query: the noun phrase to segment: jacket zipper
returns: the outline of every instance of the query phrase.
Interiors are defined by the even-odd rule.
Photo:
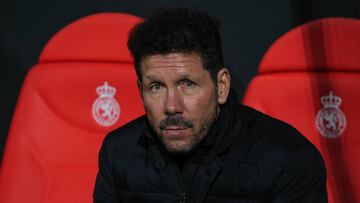
[[[178,184],[177,183],[178,187],[180,196],[179,200],[181,200],[178,202],[182,203],[185,203],[186,197],[186,192],[184,192],[184,184],[181,172],[180,171],[176,164],[173,164],[173,166],[175,170],[176,179]]]
[[[187,193],[183,192],[180,197],[180,203],[185,203],[186,198],[186,194]]]

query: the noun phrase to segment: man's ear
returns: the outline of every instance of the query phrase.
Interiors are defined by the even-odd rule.
[[[143,99],[143,92],[142,91],[143,89],[141,81],[138,79],[137,81],[137,85],[142,101]]]
[[[223,104],[226,102],[230,89],[230,74],[227,68],[223,68],[218,72],[217,77],[217,84],[218,98],[218,102],[219,104]]]

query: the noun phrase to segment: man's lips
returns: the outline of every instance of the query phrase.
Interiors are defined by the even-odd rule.
[[[163,129],[164,130],[185,130],[189,127],[175,126],[169,126]]]
[[[176,126],[169,126],[164,129],[163,128],[163,132],[165,136],[178,137],[182,137],[187,136],[188,132],[187,134],[187,129],[189,129],[188,127]]]

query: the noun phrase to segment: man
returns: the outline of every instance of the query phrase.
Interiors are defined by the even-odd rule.
[[[248,107],[240,105],[234,91],[230,87],[230,73],[224,66],[218,20],[194,9],[180,8],[157,9],[158,10],[144,22],[134,27],[129,36],[128,46],[134,58],[136,71],[138,76],[138,84],[146,114],[109,134],[104,140],[99,157],[99,169],[94,192],[94,202],[249,202],[315,202],[327,202],[325,169],[322,158],[316,149],[298,132],[292,127]]]

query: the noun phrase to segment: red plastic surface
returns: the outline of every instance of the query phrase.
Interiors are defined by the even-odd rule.
[[[324,158],[327,170],[328,182],[327,187],[328,189],[329,203],[360,202],[360,160],[358,156],[360,152],[360,116],[360,93],[360,20],[356,19],[336,18],[328,18],[311,22],[298,27],[287,33],[274,43],[266,53],[259,68],[259,73],[250,83],[244,98],[244,103],[276,118],[288,122],[304,134],[320,151]],[[331,91],[334,96],[341,98],[341,103],[334,100],[325,104],[334,104],[332,113],[326,114],[318,113],[331,108],[320,101],[329,97]],[[333,132],[333,137],[329,137],[329,132]],[[327,132],[324,137],[321,132]],[[330,124],[335,124],[333,129]]]
[[[89,16],[75,22],[66,27],[54,36],[47,45],[42,53],[38,64],[30,70],[23,85],[9,133],[2,162],[0,174],[0,203],[19,203],[92,202],[92,195],[97,169],[97,160],[99,148],[104,137],[108,132],[143,114],[144,112],[136,83],[137,79],[131,58],[126,46],[126,38],[130,28],[136,23],[141,22],[140,18],[125,14],[106,13]],[[104,112],[99,103],[100,100],[118,104],[120,108],[109,117]],[[101,95],[96,91],[98,87],[103,86],[106,81],[108,85],[107,96]],[[107,126],[96,121],[93,114],[101,117]],[[116,93],[110,98],[109,93]],[[115,88],[116,92],[108,86]],[[110,121],[116,121],[113,125]]]
[[[269,49],[264,56],[259,67],[259,73],[283,72],[296,71],[328,71],[329,67],[333,71],[360,72],[360,51],[359,53],[360,41],[359,39],[360,31],[359,21],[357,19],[339,18],[327,18],[329,19],[318,20],[299,27],[290,31],[278,39]]]

